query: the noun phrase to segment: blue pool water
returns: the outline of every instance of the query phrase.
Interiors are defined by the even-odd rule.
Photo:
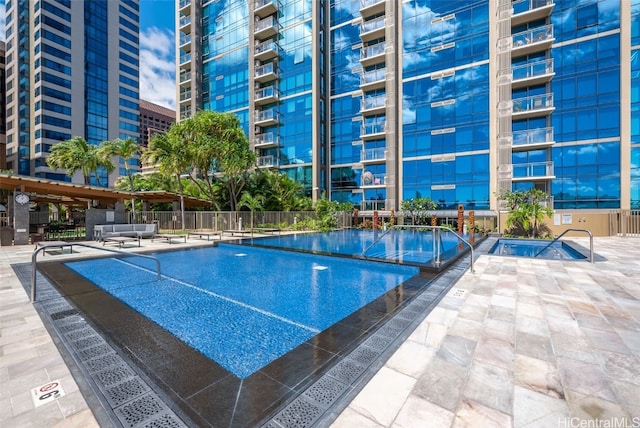
[[[239,377],[246,377],[418,273],[417,267],[224,244],[214,247],[154,254],[161,262],[162,280],[156,281],[155,263],[139,258],[118,259],[114,258],[69,262],[67,266],[139,312]]]
[[[488,252],[491,254],[510,256],[516,256],[533,258],[565,260],[577,260],[586,259],[587,257],[564,242],[557,241],[550,245],[550,241],[518,239],[499,239]]]
[[[321,253],[360,256],[366,251],[365,257],[407,263],[426,264],[434,258],[432,232],[415,230],[395,230],[391,231],[354,229],[346,229],[324,233],[307,233],[269,237],[252,240],[252,244],[301,250]],[[450,233],[442,232],[441,237],[440,249],[441,253],[454,249],[460,242],[456,236]],[[379,237],[383,237],[373,247],[369,248]]]

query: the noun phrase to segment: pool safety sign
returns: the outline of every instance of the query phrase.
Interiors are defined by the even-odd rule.
[[[39,387],[32,389],[32,398],[34,405],[34,407],[38,407],[49,402],[60,398],[65,395],[65,393],[61,385],[59,380],[55,380],[47,383]]]

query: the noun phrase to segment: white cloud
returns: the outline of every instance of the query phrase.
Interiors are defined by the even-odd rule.
[[[0,41],[6,41],[6,32],[5,34],[6,26],[5,7],[4,3],[3,3],[0,8]]]
[[[140,98],[172,109],[176,109],[176,80],[175,39],[173,31],[159,29],[155,27],[150,27],[140,33]]]

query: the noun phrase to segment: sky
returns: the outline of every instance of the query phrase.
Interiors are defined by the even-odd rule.
[[[140,81],[139,88],[140,98],[163,106],[168,108],[175,109],[175,100],[176,96],[175,81],[175,0],[139,0],[140,6]],[[5,0],[0,0],[0,40],[5,41]]]

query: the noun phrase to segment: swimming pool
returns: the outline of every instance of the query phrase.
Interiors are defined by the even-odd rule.
[[[588,258],[586,256],[566,243],[561,241],[554,242],[541,240],[513,239],[509,238],[502,238],[497,240],[493,246],[489,251],[490,254],[505,256],[516,256],[523,257],[562,260],[583,260]]]
[[[221,244],[213,247],[154,254],[161,260],[163,278],[157,282],[153,265],[145,260],[128,261],[115,258],[67,262],[67,266],[219,364],[241,379],[245,378],[414,276],[420,271],[416,267],[299,253],[253,247]]]
[[[431,264],[434,258],[433,235],[432,231],[418,230],[394,230],[390,231],[353,228],[322,233],[306,233],[257,238],[243,241],[243,244],[302,251],[322,254],[352,256],[417,265],[426,265]],[[456,236],[450,233],[442,232],[439,247],[440,255],[456,251],[460,242]]]

